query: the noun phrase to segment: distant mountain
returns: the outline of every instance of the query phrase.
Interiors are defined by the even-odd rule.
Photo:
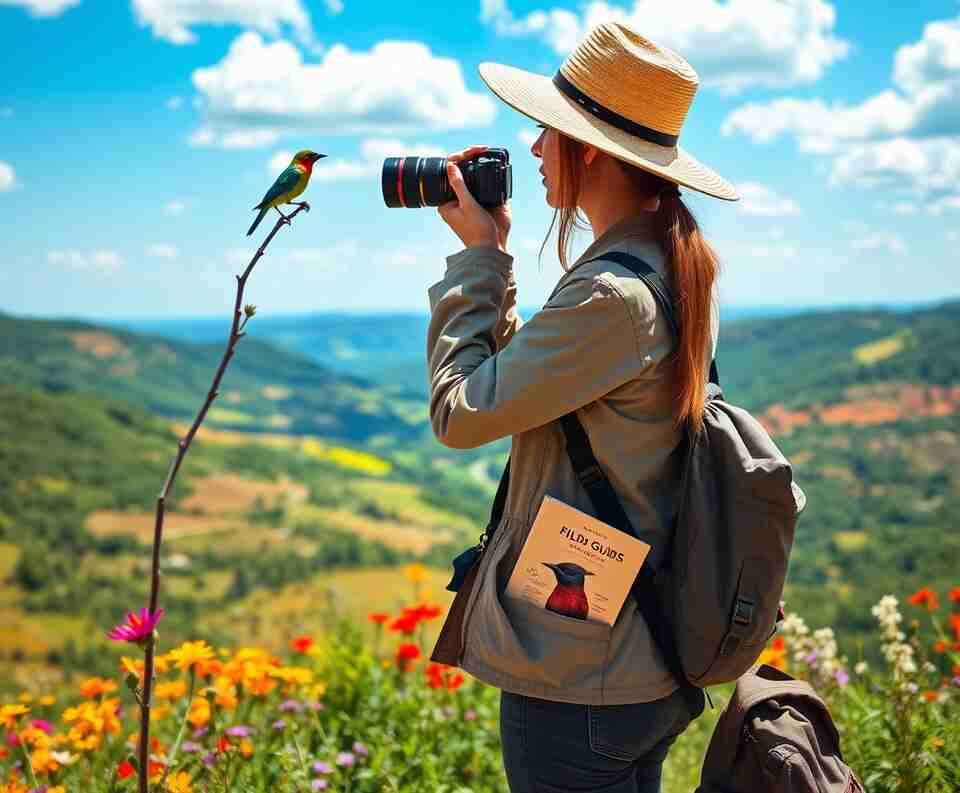
[[[82,322],[26,319],[0,315],[0,381],[36,387],[51,392],[74,391],[95,393],[126,401],[165,417],[192,418],[202,404],[223,353],[230,327],[225,326],[219,343],[196,343]],[[399,440],[423,436],[425,409],[416,395],[386,394],[384,388],[361,378],[326,368],[301,353],[267,344],[252,333],[240,340],[206,423],[224,428],[319,435],[350,441],[366,441],[385,434]]]

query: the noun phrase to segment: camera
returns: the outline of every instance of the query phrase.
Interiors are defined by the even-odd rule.
[[[384,200],[387,207],[417,208],[427,206],[438,206],[457,198],[447,179],[447,157],[392,157],[385,160],[382,172],[382,188]],[[491,208],[504,204],[512,195],[512,170],[507,149],[491,148],[469,159],[458,162],[466,186],[471,195],[484,207]]]

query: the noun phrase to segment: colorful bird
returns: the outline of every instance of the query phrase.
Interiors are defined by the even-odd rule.
[[[585,576],[595,574],[574,563],[565,562],[557,564],[549,563],[542,563],[553,571],[557,579],[557,584],[547,600],[545,608],[556,613],[569,617],[586,620],[589,609],[588,601],[584,588]]]
[[[288,203],[303,204],[292,200],[301,194],[305,189],[309,181],[314,163],[318,160],[327,156],[308,150],[301,150],[295,154],[290,164],[277,178],[260,203],[252,209],[259,210],[257,217],[248,231],[247,236],[252,234],[270,208],[275,208],[285,220],[286,216],[279,210],[278,205]]]

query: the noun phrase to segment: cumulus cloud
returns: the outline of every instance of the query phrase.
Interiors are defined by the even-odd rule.
[[[630,25],[651,39],[683,54],[699,73],[702,83],[726,93],[736,93],[750,86],[780,87],[816,81],[830,65],[848,55],[850,44],[834,35],[836,12],[834,6],[822,0],[634,0],[632,6],[620,7],[601,1],[587,4],[580,15],[561,9],[535,10],[517,19],[504,0],[483,0],[480,19],[502,36],[536,36],[558,53],[566,56],[599,22],[618,21]]]
[[[267,43],[258,33],[247,32],[234,39],[225,57],[216,65],[195,70],[191,79],[205,102],[206,121],[191,139],[191,144],[230,147],[268,146],[283,136],[303,133],[336,135],[379,134],[402,135],[428,130],[445,130],[490,124],[496,113],[495,102],[486,94],[468,92],[458,61],[433,55],[427,46],[413,41],[383,41],[368,51],[352,51],[340,43],[329,48],[318,63],[305,63],[299,49],[286,40]]]
[[[851,246],[856,250],[864,250],[868,251],[885,250],[890,253],[898,254],[905,252],[906,247],[901,237],[897,234],[893,232],[883,231],[875,231],[857,239],[851,241]]]
[[[798,252],[795,246],[791,243],[780,240],[775,242],[727,241],[721,241],[717,243],[717,247],[721,254],[724,261],[730,261],[740,259],[778,260],[788,260],[796,258]]]
[[[164,205],[163,210],[165,214],[172,215],[179,215],[184,211],[186,204],[180,200],[173,200]]]
[[[0,0],[0,6],[17,6],[25,8],[32,15],[38,17],[53,17],[58,16],[68,9],[75,6],[79,5],[80,0]]]
[[[155,37],[180,45],[193,43],[198,39],[191,28],[201,25],[236,25],[257,30],[272,36],[280,36],[285,26],[291,28],[302,41],[312,41],[313,35],[309,14],[301,0],[132,0],[132,7],[140,24],[150,27]]]
[[[738,206],[740,212],[747,215],[770,216],[786,216],[800,214],[800,208],[793,200],[782,196],[767,186],[752,182],[745,182],[740,185],[739,189],[742,199]]]
[[[178,255],[178,249],[173,245],[162,243],[150,245],[146,249],[146,254],[151,257],[158,258],[162,258],[170,260],[176,259]]]
[[[858,103],[835,102],[829,104],[819,99],[779,98],[767,103],[748,103],[729,114],[720,128],[724,135],[743,135],[756,143],[767,144],[781,137],[793,137],[799,150],[829,156],[828,176],[832,184],[900,188],[922,195],[952,189],[960,175],[960,17],[926,24],[921,40],[898,48],[891,80],[892,86]]]
[[[0,192],[11,190],[17,183],[16,176],[13,167],[6,162],[0,161]]]
[[[107,249],[102,249],[91,251],[74,250],[48,250],[47,258],[50,263],[73,271],[106,274],[118,271],[123,261],[117,252]]]

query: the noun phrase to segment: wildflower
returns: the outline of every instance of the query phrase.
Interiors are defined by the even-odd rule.
[[[272,725],[274,729],[280,731],[284,730],[286,726],[286,722],[282,719],[278,719]]]
[[[405,671],[409,669],[413,661],[420,657],[420,651],[418,645],[406,643],[408,644],[401,644],[397,650],[396,659],[397,666],[401,669]]]
[[[942,654],[946,652],[947,645],[945,641],[940,640],[934,643],[933,649],[935,653]]]
[[[951,589],[948,595],[949,600],[954,603],[960,603],[960,586]]]
[[[418,563],[415,563],[405,566],[403,573],[406,578],[414,584],[421,583],[429,578],[429,569],[423,565]]]
[[[171,775],[167,780],[166,784],[167,790],[171,793],[193,793],[193,790],[189,773],[182,771],[175,775]]]
[[[225,730],[225,734],[231,737],[249,738],[253,734],[253,730],[251,727],[243,725],[237,725],[228,728]]]
[[[768,648],[764,649],[757,660],[757,664],[767,664],[772,666],[781,670],[785,668],[786,643],[784,636],[777,636]]]
[[[908,602],[912,605],[925,605],[929,611],[933,611],[939,608],[939,602],[936,593],[927,587],[924,587],[909,597]]]
[[[855,665],[854,670],[857,675],[863,675],[867,671],[868,667],[868,663],[864,661],[860,661]]]
[[[211,706],[207,699],[200,697],[193,700],[190,707],[190,710],[187,716],[187,721],[195,728],[201,728],[208,724],[212,716]]]
[[[937,736],[930,736],[929,741],[933,749],[937,749],[941,748],[945,745],[945,741]]]
[[[377,624],[381,625],[386,622],[390,618],[389,614],[383,613],[373,613],[368,615],[368,620]]]
[[[249,759],[254,753],[254,748],[252,743],[248,740],[245,739],[241,741],[239,749],[241,754],[245,759]]]
[[[353,766],[356,762],[356,758],[354,754],[350,752],[338,752],[336,760],[336,764],[340,766],[349,767]]]
[[[352,750],[356,755],[364,757],[368,756],[369,752],[368,748],[361,742],[358,741],[353,744]]]
[[[333,773],[334,769],[330,764],[322,761],[315,761],[312,766],[312,770],[317,774],[329,774]]]
[[[25,691],[18,695],[17,700],[24,704],[30,704],[33,700],[33,694]]]
[[[15,728],[17,718],[29,712],[29,708],[21,704],[9,705],[0,706],[0,725],[9,729]]]
[[[465,711],[463,718],[464,718],[464,721],[474,721],[477,717],[477,712],[473,709],[469,709]]]
[[[465,679],[463,675],[459,673],[457,673],[451,676],[448,676],[446,683],[447,690],[452,691],[457,690],[463,683]]]
[[[49,721],[41,720],[32,720],[30,723],[30,727],[42,731],[48,735],[52,734],[52,726]]]
[[[50,706],[56,703],[56,697],[51,695],[45,695],[40,697],[38,701],[41,706]]]
[[[311,790],[316,791],[327,789],[328,783],[325,779],[318,779],[320,778],[311,780]]]
[[[122,780],[126,779],[135,773],[135,768],[128,760],[124,760],[119,765],[117,769],[117,777]]]
[[[919,688],[914,682],[910,682],[906,684],[905,688],[908,692],[912,694],[916,694]]]
[[[321,711],[325,708],[324,704],[316,701],[312,701],[307,703],[306,702],[306,707],[313,711],[317,712]]]
[[[450,706],[446,706],[442,709],[442,713],[444,718],[448,719],[452,718],[455,714],[454,709]]]
[[[157,699],[166,699],[171,701],[179,699],[185,696],[187,692],[186,682],[181,679],[179,680],[158,683],[155,687],[154,694]]]
[[[128,611],[127,623],[121,623],[108,632],[107,637],[116,641],[124,641],[136,643],[142,646],[148,638],[153,636],[154,631],[164,612],[164,608],[159,608],[151,614],[147,607],[142,607],[137,615]]]
[[[847,672],[843,669],[838,669],[834,676],[837,682],[840,686],[844,686],[848,684],[849,680],[849,676]]]
[[[280,712],[301,712],[304,708],[304,704],[296,700],[286,700],[279,706]]]
[[[98,677],[94,677],[83,681],[80,685],[80,692],[83,697],[90,699],[110,693],[117,690],[117,685],[115,681],[105,679]]]
[[[960,614],[954,613],[949,614],[949,620],[951,628],[955,634],[955,638],[960,642]]]
[[[416,613],[406,613],[392,621],[388,628],[391,632],[401,632],[407,635],[413,635],[420,620]]]
[[[922,696],[923,700],[927,702],[931,702],[936,701],[938,697],[938,693],[935,691],[929,690],[924,692]]]
[[[301,654],[307,654],[310,649],[314,644],[314,640],[308,636],[300,636],[293,639],[290,644],[292,650]]]
[[[181,745],[181,751],[188,753],[195,753],[200,752],[203,748],[202,744],[189,740],[185,740]]]
[[[201,663],[213,658],[213,649],[208,646],[205,641],[200,640],[193,642],[186,642],[182,644],[180,648],[173,650],[169,653],[170,660],[174,662],[181,671],[188,671]]]
[[[209,752],[203,756],[202,761],[206,766],[211,766],[215,764],[217,760],[215,752]]]

